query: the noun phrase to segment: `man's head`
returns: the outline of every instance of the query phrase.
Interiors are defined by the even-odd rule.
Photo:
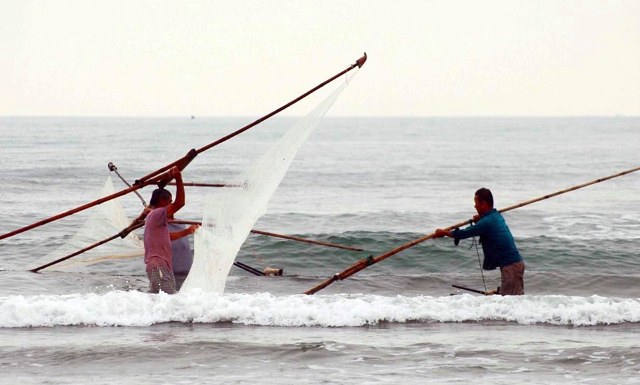
[[[150,205],[156,208],[165,207],[172,203],[172,196],[169,191],[162,188],[157,188],[159,189],[154,190],[151,197],[150,201]]]
[[[493,198],[492,194],[490,190],[486,188],[482,188],[476,191],[474,199],[475,203],[475,208],[478,214],[482,215],[492,210],[494,205]]]

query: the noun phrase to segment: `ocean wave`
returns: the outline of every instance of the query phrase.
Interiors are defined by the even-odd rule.
[[[133,291],[114,291],[103,294],[85,294],[25,296],[19,295],[0,297],[0,328],[71,326],[126,326],[143,327],[166,322],[203,323],[235,323],[244,325],[286,327],[356,327],[389,323],[423,322],[429,323],[505,321],[521,324],[543,324],[569,326],[590,326],[640,322],[640,299],[624,299],[595,296],[587,297],[553,295],[549,296],[492,297],[476,296],[467,294],[441,297],[421,296],[410,297],[400,296],[389,297],[373,295],[304,295],[276,296],[269,293],[214,295],[196,290],[171,296],[161,293],[156,295]]]

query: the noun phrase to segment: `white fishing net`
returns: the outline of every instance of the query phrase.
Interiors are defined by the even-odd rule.
[[[217,193],[205,198],[202,225],[194,236],[194,261],[190,272],[182,287],[182,292],[194,289],[217,293],[223,293],[228,274],[238,252],[257,220],[266,212],[269,201],[284,177],[296,154],[348,83],[347,77],[344,82],[315,108],[286,132],[281,139],[247,170],[228,182],[227,186]],[[131,223],[120,202],[120,197],[94,207],[86,221],[72,237],[61,246],[27,267],[32,269],[62,258],[118,234]],[[117,237],[88,251],[48,267],[44,270],[87,272],[88,266],[98,263],[117,266],[117,261],[144,256],[144,242],[132,231],[124,238]],[[108,196],[116,192],[110,175],[97,197]]]
[[[194,245],[194,261],[189,274],[182,287],[181,292],[197,289],[220,294],[224,291],[228,274],[238,252],[257,220],[266,212],[269,201],[284,177],[297,152],[349,82],[345,81],[312,111],[287,131],[280,140],[246,171],[229,182],[230,187],[226,187],[221,191],[206,198],[202,226],[195,234]]]
[[[34,263],[30,268],[35,268],[64,257],[117,234],[131,223],[119,201],[120,198],[116,198],[94,207],[86,221],[70,239],[47,255]],[[123,239],[118,237],[108,242],[74,257],[46,268],[47,271],[56,270],[60,271],[81,270],[86,266],[100,262],[131,258],[144,255],[144,244],[135,233],[131,232]],[[116,192],[110,175],[97,197],[110,195]]]

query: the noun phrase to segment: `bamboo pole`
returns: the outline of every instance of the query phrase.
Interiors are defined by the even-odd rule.
[[[217,188],[228,187],[241,187],[239,186],[229,185],[221,183],[207,183],[187,182],[183,182],[184,187],[213,187]],[[175,185],[175,182],[169,182],[168,185]]]
[[[342,245],[333,243],[303,238],[293,236],[274,233],[265,231],[258,230],[252,229],[251,233],[274,237],[306,243],[336,248],[353,251],[363,251],[363,249],[355,247]]]
[[[400,246],[375,257],[371,256],[358,261],[343,271],[322,282],[316,286],[306,291],[305,294],[314,294],[338,280],[343,280],[372,265],[425,241],[435,238],[435,232],[421,237]],[[502,213],[526,206],[527,205],[551,198],[563,194],[570,192],[595,184],[638,171],[640,167],[636,167],[631,169],[581,184],[546,195],[519,203],[500,210],[498,211]],[[443,230],[450,231],[456,228],[474,223],[472,219],[449,226]]]
[[[87,209],[127,194],[138,189],[143,187],[142,185],[138,185],[126,189],[96,200],[75,208],[56,215],[10,232],[0,235],[0,240],[14,236],[21,233],[41,226]],[[149,180],[147,184],[151,184],[154,182]],[[160,181],[163,178],[159,177],[156,181]]]
[[[258,270],[250,266],[240,262],[236,261],[233,262],[234,266],[238,267],[254,275],[259,276],[265,276],[265,273]]]
[[[95,243],[75,252],[30,270],[32,272],[36,273],[44,269],[65,261],[71,258],[86,252],[111,241],[119,237],[124,238],[132,231],[141,227],[144,225],[144,220],[133,224],[120,232],[101,241]],[[250,266],[240,262],[235,261],[233,265],[257,276],[264,276],[264,273]]]
[[[354,63],[342,71],[289,102],[264,116],[245,126],[225,136],[194,151],[196,155],[201,153],[226,141],[242,133],[260,123],[266,120],[296,103],[305,98],[311,94],[357,67],[360,69],[367,59],[366,53]],[[152,178],[159,173],[163,172],[178,164],[179,160],[160,169],[153,173],[149,174],[138,180],[133,184],[141,183],[150,178]]]
[[[124,239],[130,232],[143,226],[144,221],[135,223],[124,229],[120,232],[112,236],[88,246],[82,249],[68,255],[55,260],[30,270],[30,271],[35,273],[41,270],[54,265],[62,262],[83,253],[113,240],[119,237]]]
[[[139,179],[134,182],[133,186],[121,191],[93,201],[83,205],[4,234],[0,235],[0,240],[11,237],[24,232],[58,220],[116,198],[137,190],[151,184],[159,184],[164,185],[172,179],[168,177],[168,171],[175,166],[182,170],[199,154],[232,138],[244,132],[296,103],[338,78],[357,67],[360,68],[365,62],[367,58],[366,53],[361,58],[344,70],[321,83],[315,87],[282,106],[249,124],[221,138],[198,149],[192,149],[183,157]]]
[[[350,246],[343,245],[327,242],[298,237],[288,235],[280,234],[264,231],[252,229],[250,232],[256,234],[285,239],[299,242],[312,244],[336,248],[353,251],[363,251],[363,249]],[[202,225],[202,223],[198,221],[194,221],[172,220],[171,223],[185,224],[192,225]]]
[[[474,289],[458,285],[453,284],[452,287],[472,292],[479,294],[486,295],[492,295],[485,291]]]

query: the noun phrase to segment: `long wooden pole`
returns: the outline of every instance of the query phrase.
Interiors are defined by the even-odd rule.
[[[339,244],[315,240],[287,235],[258,230],[253,229],[249,232],[256,234],[285,239],[299,242],[312,244],[336,248],[353,251],[363,251],[363,249]],[[171,223],[187,224],[191,225],[195,224],[200,226],[202,222],[196,221],[172,220],[171,219]]]
[[[435,238],[435,232],[416,239],[375,257],[371,256],[358,261],[343,271],[338,273],[314,287],[306,291],[305,294],[313,294],[321,290],[336,281],[343,280],[372,265],[425,241]],[[640,167],[636,167],[625,171],[578,185],[546,195],[519,203],[500,210],[498,211],[502,213],[557,196],[608,180],[638,171]],[[473,223],[472,219],[449,226],[445,230],[448,231]]]
[[[124,238],[132,231],[141,227],[144,225],[144,220],[139,222],[135,223],[118,233],[70,254],[30,270],[32,272],[36,273],[44,269],[62,262],[109,242],[119,237]],[[264,273],[248,265],[235,261],[233,265],[253,274],[259,276],[264,276]]]
[[[462,286],[453,284],[452,287],[480,294],[485,295],[491,295],[484,291],[475,289]]]
[[[193,149],[185,156],[135,181],[133,186],[121,191],[96,200],[75,208],[1,235],[0,240],[14,236],[21,233],[41,226],[79,212],[127,194],[150,184],[159,183],[165,184],[171,180],[168,177],[168,170],[175,166],[182,170],[199,154],[232,138],[244,132],[267,119],[291,106],[336,79],[357,67],[361,67],[365,62],[367,58],[366,53],[362,57],[346,69],[301,95],[290,102],[273,111],[251,123],[197,150]]]
[[[4,234],[0,236],[0,240],[14,236],[21,233],[41,226],[87,209],[127,194],[138,189],[144,187],[141,185],[134,186],[88,203],[43,220],[36,222],[32,224]],[[150,180],[148,184],[153,184]]]
[[[228,140],[242,133],[282,111],[288,108],[311,94],[357,67],[360,68],[367,61],[367,56],[366,53],[354,63],[344,70],[321,83],[289,102],[264,116],[245,126],[221,138],[198,149],[194,150],[195,154],[199,154]],[[147,179],[152,178],[158,174],[168,170],[179,163],[180,159],[136,181],[134,184],[142,183]]]
[[[355,247],[342,245],[334,243],[327,242],[298,237],[287,235],[258,230],[252,229],[251,233],[291,240],[299,242],[312,244],[336,248],[353,251],[363,251],[363,249]]]
[[[238,261],[234,261],[233,265],[246,271],[254,275],[259,276],[265,276],[265,273],[258,270],[250,266],[245,264]]]
[[[82,249],[70,254],[30,270],[32,272],[36,272],[64,261],[95,248],[119,237],[124,238],[132,231],[141,227],[144,225],[144,220],[133,224],[120,232],[112,236],[88,246]]]
[[[184,187],[213,187],[217,188],[228,187],[235,187],[237,186],[232,185],[228,185],[223,183],[208,183],[188,182],[183,182]],[[168,185],[175,185],[175,182],[169,182]],[[237,187],[240,187],[239,184]]]

